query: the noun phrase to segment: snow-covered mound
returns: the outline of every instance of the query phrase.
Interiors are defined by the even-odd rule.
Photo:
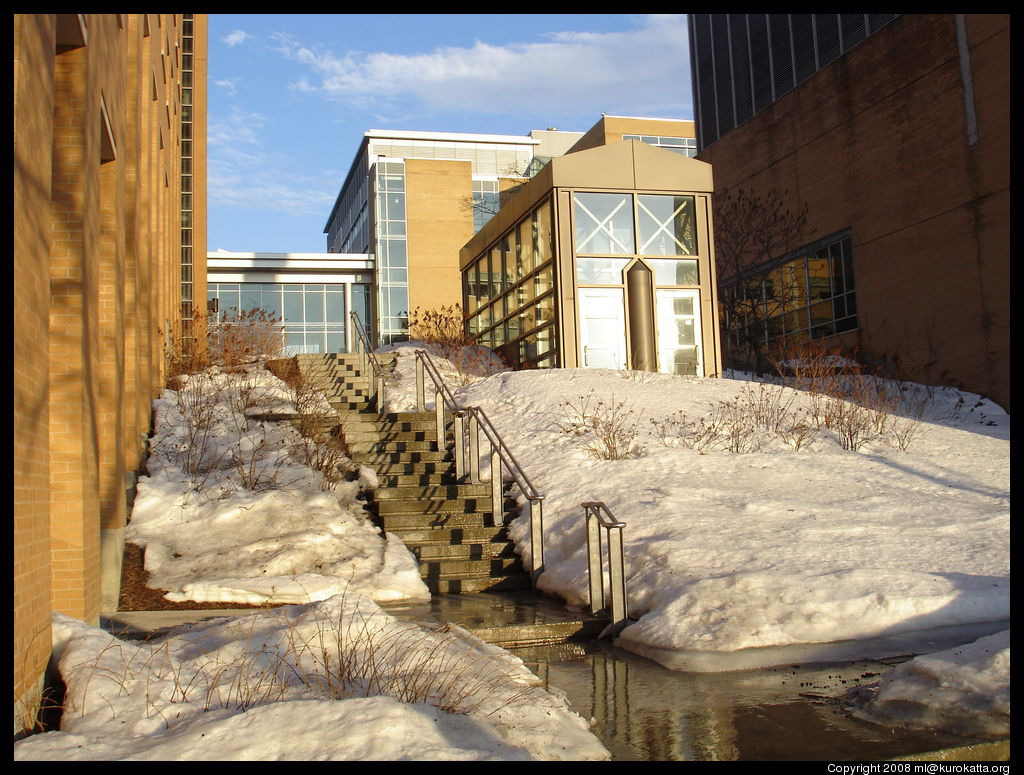
[[[288,607],[200,625],[183,634],[145,643],[125,642],[68,617],[54,614],[54,655],[67,689],[61,731],[31,736],[15,744],[16,760],[549,760],[608,759],[609,754],[562,698],[548,692],[519,659],[460,630],[432,631],[392,618],[369,599],[352,593],[319,603]]]

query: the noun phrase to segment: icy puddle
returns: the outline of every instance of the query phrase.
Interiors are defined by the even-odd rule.
[[[874,684],[901,659],[777,667],[730,673],[686,673],[669,670],[644,658],[601,642],[513,650],[549,687],[566,693],[573,711],[593,720],[592,730],[617,760],[883,760],[972,745],[985,742],[953,735],[911,731],[878,726],[854,718],[843,708],[842,699],[853,687]],[[982,760],[994,756],[989,747],[982,749]]]

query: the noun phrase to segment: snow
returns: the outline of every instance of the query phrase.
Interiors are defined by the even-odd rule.
[[[545,690],[520,660],[456,627],[428,631],[411,622],[399,622],[366,597],[352,592],[323,601],[210,622],[181,634],[145,642],[126,642],[61,614],[54,614],[55,657],[67,687],[61,731],[31,736],[15,744],[16,760],[512,760],[607,759],[609,754],[562,698]]]
[[[854,715],[879,724],[948,731],[963,735],[1008,736],[1010,731],[1010,631],[1006,630],[953,649],[917,657],[900,665],[882,680],[867,702],[855,707]]]
[[[629,624],[615,643],[678,670],[730,670],[801,661],[849,660],[931,651],[944,639],[958,648],[909,661],[885,680],[857,712],[880,723],[1000,734],[1009,717],[1009,416],[990,401],[954,390],[893,383],[914,412],[900,420],[904,443],[866,437],[850,450],[834,428],[799,434],[752,430],[730,442],[703,444],[679,429],[709,427],[733,409],[761,401],[805,421],[816,399],[808,393],[742,379],[705,379],[593,369],[499,372],[488,362],[471,378],[437,358],[461,406],[482,406],[543,496],[545,564],[538,586],[578,607],[589,601],[582,501],[604,500],[624,528]],[[206,454],[189,453],[182,392],[165,391],[155,403],[156,424],[147,476],[142,478],[126,540],[146,546],[146,567],[172,600],[295,604],[204,625],[145,644],[119,641],[101,631],[55,614],[55,655],[70,694],[62,730],[17,742],[16,759],[601,759],[609,755],[558,695],[545,692],[518,659],[455,628],[440,633],[391,618],[377,603],[429,597],[409,550],[370,523],[357,495],[377,485],[374,471],[362,467],[336,485],[300,461],[294,428],[257,417],[295,412],[285,385],[257,368],[241,377],[213,372],[193,378],[191,395],[223,398],[206,408],[217,421],[190,430]],[[401,346],[387,401],[392,412],[415,409],[415,347]],[[593,417],[613,418],[627,442],[622,459],[603,459]],[[523,513],[509,528],[526,565],[531,567],[528,507],[520,496]]]
[[[168,590],[167,599],[178,602],[299,603],[322,600],[350,590],[365,593],[377,602],[430,599],[413,557],[397,537],[380,534],[357,498],[361,491],[377,485],[373,470],[361,468],[354,481],[339,481],[330,490],[323,474],[304,464],[298,431],[286,422],[267,422],[253,417],[295,415],[295,408],[286,385],[263,368],[253,366],[241,375],[212,371],[185,377],[179,391],[166,390],[154,403],[156,430],[146,476],[140,478],[126,541],[144,546],[151,586]],[[204,409],[214,416],[207,429],[190,426],[184,415],[202,416]],[[201,446],[206,453],[185,452]],[[247,403],[238,397],[247,391]],[[325,401],[320,410],[331,411]]]
[[[941,632],[954,639],[1004,630],[1009,619],[1009,416],[991,401],[952,389],[883,382],[910,411],[892,420],[909,441],[868,437],[854,449],[845,449],[839,432],[825,428],[800,441],[756,429],[747,433],[750,451],[735,454],[722,445],[693,450],[671,435],[672,419],[724,416],[728,406],[780,405],[791,418],[806,418],[816,399],[808,392],[742,379],[707,379],[595,369],[563,369],[502,373],[453,389],[461,406],[482,406],[543,498],[545,566],[537,586],[581,607],[589,601],[582,501],[604,501],[624,528],[628,610],[637,621],[622,631],[617,644],[680,670],[740,669],[788,662],[885,657]],[[601,448],[600,439],[583,420],[602,413],[637,434],[625,459],[598,459],[588,448]],[[413,345],[401,349],[389,401],[395,410],[415,406]],[[529,566],[530,544],[525,500],[510,532]]]
[[[260,421],[259,416],[293,417],[296,410],[285,384],[256,365],[238,375],[213,370],[182,378],[178,391],[166,390],[154,404],[156,419],[147,476],[141,478],[126,540],[143,545],[151,585],[171,591],[165,596],[176,601],[298,604],[196,624],[143,643],[124,641],[62,614],[53,614],[54,660],[67,687],[60,731],[31,736],[15,744],[16,760],[559,760],[607,759],[610,755],[560,693],[546,690],[520,659],[457,627],[428,628],[397,620],[379,607],[378,602],[430,599],[413,556],[397,537],[374,528],[357,495],[378,484],[373,470],[354,467],[355,480],[335,482],[303,463],[299,435],[288,423]]]

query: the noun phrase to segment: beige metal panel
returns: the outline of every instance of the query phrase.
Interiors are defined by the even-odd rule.
[[[579,324],[576,297],[572,219],[572,204],[571,191],[557,191],[555,220],[556,224],[555,284],[558,302],[557,319],[561,365],[566,368],[575,368],[579,366]]]
[[[631,140],[621,144],[632,149],[634,176],[634,188],[641,190],[652,190],[698,192],[714,192],[712,165],[637,141]]]

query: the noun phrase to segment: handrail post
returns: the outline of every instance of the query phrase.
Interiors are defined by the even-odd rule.
[[[445,408],[443,398],[440,390],[436,390],[435,395],[435,418],[437,451],[443,451],[446,447],[445,422]]]
[[[619,525],[607,528],[611,607],[611,622],[614,635],[626,625],[626,600],[622,529]]]
[[[376,373],[376,405],[378,413],[383,413],[384,411],[385,394],[384,389],[384,378],[382,373]]]
[[[469,481],[475,484],[480,482],[479,420],[476,412],[472,408],[469,412],[468,425],[467,431],[469,436]]]
[[[534,585],[544,570],[543,527],[543,516],[542,499],[538,497],[529,498],[530,509],[531,543],[532,571],[531,573]]]
[[[502,466],[500,454],[496,446],[492,442],[491,461],[491,490],[492,512],[496,526],[503,523],[503,491],[504,487],[503,483]]]
[[[425,400],[425,390],[424,367],[421,355],[417,351],[416,360],[416,411],[420,413],[424,412]]]
[[[461,481],[465,476],[466,471],[465,460],[464,438],[465,412],[460,410],[453,413],[454,417],[453,430],[453,451],[455,459],[456,475],[457,480]]]
[[[590,609],[592,614],[596,614],[605,608],[603,576],[601,550],[600,526],[598,516],[590,505],[584,504],[586,523],[588,558],[588,567],[590,594]]]

